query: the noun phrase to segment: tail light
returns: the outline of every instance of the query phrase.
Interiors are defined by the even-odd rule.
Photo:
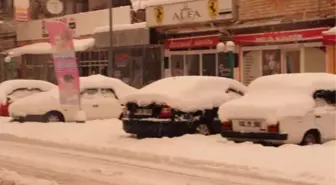
[[[277,125],[269,125],[267,130],[268,130],[269,133],[279,133],[279,124],[275,124]]]
[[[170,107],[166,105],[164,105],[161,109],[160,116],[158,117],[165,118],[170,118],[172,115],[172,111],[171,107]]]
[[[228,121],[226,122],[222,122],[222,128],[221,126],[222,130],[223,131],[232,131],[232,121]]]

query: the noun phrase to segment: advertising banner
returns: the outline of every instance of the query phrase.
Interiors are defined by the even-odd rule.
[[[68,28],[67,24],[63,22],[57,21],[52,21],[46,23],[49,35],[50,42],[52,46],[53,52],[53,59],[54,67],[59,89],[60,99],[60,103],[64,105],[80,105],[80,92],[79,75],[74,47],[72,37],[72,30]]]

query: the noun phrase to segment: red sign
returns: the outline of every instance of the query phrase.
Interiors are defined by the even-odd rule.
[[[219,41],[220,43],[220,37],[218,36],[205,36],[203,37],[193,37],[177,39],[169,39],[164,41],[165,48],[170,49],[176,49],[193,48],[212,47],[216,46]]]
[[[323,37],[323,44],[326,45],[336,45],[336,34],[324,34]]]
[[[262,43],[283,42],[295,42],[299,41],[316,40],[321,40],[322,38],[322,32],[326,31],[329,29],[327,28],[316,28],[314,29],[310,29],[296,30],[288,31],[272,32],[268,32],[256,34],[249,34],[239,35],[233,36],[233,40],[235,43],[246,44],[251,43],[249,44],[256,43]]]

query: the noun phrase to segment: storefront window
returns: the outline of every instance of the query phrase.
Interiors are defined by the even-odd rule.
[[[293,51],[285,51],[286,68],[286,73],[300,73],[300,50],[297,50]]]
[[[200,75],[200,55],[198,54],[194,54],[192,55],[186,55],[186,69],[187,75]]]
[[[280,74],[281,72],[281,51],[276,49],[277,50],[263,50],[262,53],[262,70],[263,76],[268,75],[276,74]]]
[[[201,75],[206,76],[216,76],[216,54],[203,54],[202,57],[203,70],[203,74]]]
[[[228,54],[229,53],[220,52],[222,53],[218,53],[218,76],[223,77],[231,78],[230,72],[231,72],[229,59]]]
[[[171,55],[171,71],[172,69],[171,74],[173,76],[183,76],[184,74],[184,55]]]
[[[323,47],[306,47],[308,48],[304,48],[304,56],[305,54],[304,62],[304,66],[303,71],[306,72],[326,72],[325,53],[325,48]]]

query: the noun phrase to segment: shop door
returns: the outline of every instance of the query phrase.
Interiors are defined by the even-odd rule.
[[[216,65],[217,53],[204,53],[206,54],[202,54],[202,76],[216,76]]]
[[[171,61],[171,75],[174,76],[183,76],[184,74],[184,68],[185,70],[184,61],[185,55],[171,55],[170,59]]]
[[[290,51],[285,51],[285,58],[284,56],[285,62],[285,73],[300,73],[300,67],[301,69],[300,62],[300,50],[292,50]]]
[[[186,72],[185,70],[186,75],[196,75],[194,76],[200,75],[200,54],[189,54],[187,55],[186,56]]]

